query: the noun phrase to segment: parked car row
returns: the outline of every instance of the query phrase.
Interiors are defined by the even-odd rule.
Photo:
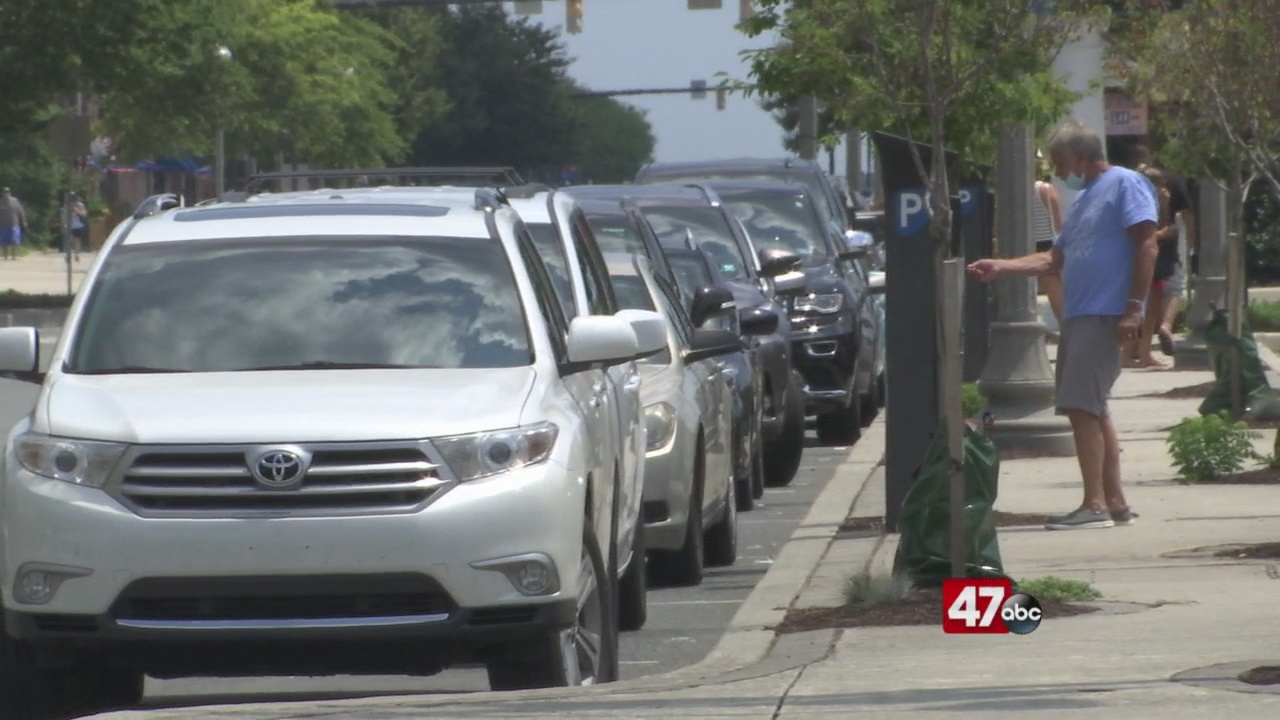
[[[881,288],[863,265],[870,239],[838,221],[812,176],[778,177],[766,168],[754,179],[554,188],[530,185],[470,188],[391,185],[245,195],[188,208],[175,196],[153,197],[113,233],[86,276],[44,373],[36,328],[0,328],[0,371],[42,383],[34,411],[8,434],[0,472],[0,573],[5,621],[0,637],[0,716],[22,718],[131,706],[141,698],[143,677],[406,673],[431,674],[456,664],[483,664],[494,690],[590,684],[617,680],[619,631],[644,626],[649,578],[697,585],[707,565],[732,565],[737,557],[737,513],[752,510],[767,485],[786,485],[798,472],[808,414],[824,441],[851,443],[884,400]]]

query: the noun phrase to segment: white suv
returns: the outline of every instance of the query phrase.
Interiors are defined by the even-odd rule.
[[[495,689],[613,681],[617,673],[615,548],[620,500],[614,428],[603,394],[609,368],[661,350],[623,317],[564,315],[527,231],[497,192],[407,190],[283,194],[190,208],[155,198],[111,236],[72,306],[33,412],[9,433],[0,470],[0,582],[6,623],[0,638],[0,717],[28,717],[66,699],[70,686],[99,706],[136,702],[144,673],[156,676],[434,672],[456,663],[483,663]],[[35,329],[0,329],[0,372],[33,372],[40,367]]]

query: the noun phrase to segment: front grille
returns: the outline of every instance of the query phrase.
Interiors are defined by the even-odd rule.
[[[408,443],[400,444],[324,444],[293,446],[311,455],[311,463],[297,488],[278,490],[261,487],[250,470],[251,458],[272,446],[201,447],[141,447],[132,451],[112,489],[115,496],[140,515],[158,517],[207,516],[260,516],[264,514],[327,515],[412,512],[420,509],[451,483],[442,478],[426,444]]]

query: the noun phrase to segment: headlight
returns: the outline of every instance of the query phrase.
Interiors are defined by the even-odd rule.
[[[828,314],[838,312],[843,306],[844,296],[838,293],[812,294],[806,296],[797,297],[794,302],[794,310],[801,312],[814,312]]]
[[[31,472],[41,476],[83,486],[99,488],[104,485],[116,467],[126,448],[121,444],[68,439],[27,433],[17,437],[14,444],[16,457],[22,466]]]
[[[662,402],[645,407],[645,419],[647,438],[647,451],[654,451],[665,447],[671,440],[675,431],[675,409],[668,404]]]
[[[514,429],[435,439],[433,443],[459,481],[467,481],[485,477],[523,467],[540,464],[548,459],[558,434],[558,428],[549,422]]]

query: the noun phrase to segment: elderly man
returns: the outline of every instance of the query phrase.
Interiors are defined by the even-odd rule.
[[[1051,250],[1018,258],[977,260],[968,267],[970,274],[985,281],[1004,275],[1038,276],[1060,272],[1063,283],[1063,317],[1056,368],[1056,411],[1070,418],[1084,487],[1083,503],[1077,510],[1049,519],[1047,530],[1101,528],[1132,524],[1134,517],[1121,489],[1119,440],[1107,406],[1110,392],[1121,371],[1121,345],[1140,336],[1157,253],[1156,226],[1158,216],[1155,198],[1146,179],[1138,173],[1107,163],[1102,138],[1074,120],[1057,131],[1047,145],[1056,176],[1070,189],[1078,192]]]

